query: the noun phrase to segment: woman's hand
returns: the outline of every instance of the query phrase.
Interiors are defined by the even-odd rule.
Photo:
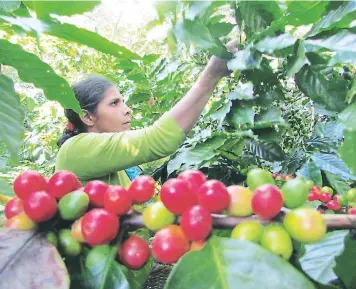
[[[230,74],[230,72],[227,67],[227,63],[228,59],[224,59],[219,57],[213,56],[209,61],[206,67],[193,86],[183,98],[170,110],[170,114],[177,122],[179,126],[183,129],[185,133],[189,132],[195,124],[208,101],[211,95],[221,78]],[[234,53],[238,50],[236,46],[237,41],[235,40],[228,43],[226,46],[229,52]]]
[[[239,40],[235,39],[230,41],[226,44],[227,51],[233,54],[234,54],[238,51],[237,44],[238,46],[238,41]]]
[[[221,78],[221,77],[229,75],[232,72],[227,69],[227,62],[230,60],[216,56],[212,56],[207,65],[208,72],[209,71],[214,75]],[[226,44],[227,51],[233,54],[235,54],[238,50],[237,46],[238,42],[238,40],[232,40]]]

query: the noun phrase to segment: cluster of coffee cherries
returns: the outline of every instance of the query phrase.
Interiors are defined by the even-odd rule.
[[[86,263],[89,268],[98,253],[106,255],[113,248],[117,248],[117,261],[134,270],[142,268],[147,262],[151,255],[160,262],[167,264],[175,263],[189,251],[202,249],[212,234],[214,219],[214,215],[225,215],[243,218],[253,216],[254,220],[242,221],[232,230],[231,237],[254,242],[287,260],[293,252],[292,239],[304,243],[313,243],[322,239],[326,231],[326,225],[323,217],[318,211],[308,208],[300,208],[307,200],[311,185],[301,177],[287,177],[279,189],[271,173],[258,167],[248,172],[246,181],[247,187],[240,185],[227,186],[218,179],[208,179],[200,170],[185,170],[176,177],[163,182],[155,201],[146,206],[142,214],[142,224],[154,233],[151,245],[136,233],[122,234],[127,228],[122,226],[123,218],[129,218],[137,205],[147,204],[154,197],[156,184],[152,177],[143,175],[136,178],[127,188],[117,185],[109,185],[99,180],[93,180],[83,186],[75,175],[68,171],[59,171],[47,179],[37,172],[29,171],[17,176],[13,186],[16,197],[6,204],[5,213],[7,220],[4,227],[19,229],[34,229],[43,224],[49,229],[48,240],[57,246],[64,255],[74,257],[85,251],[82,247],[87,246],[91,249],[86,258]],[[282,222],[273,221],[280,213],[283,208],[289,209]],[[266,226],[261,225],[261,220],[272,220],[270,225]]]
[[[349,190],[344,194],[335,193],[331,187],[325,186],[321,188],[318,186],[313,186],[308,196],[308,201],[321,201],[322,205],[318,207],[319,212],[323,213],[332,214],[338,212],[353,214],[356,214],[356,189],[353,188]]]
[[[45,224],[53,224],[47,235],[50,242],[58,247],[65,256],[77,256],[82,252],[83,246],[87,245],[91,248],[111,243],[118,235],[120,228],[120,217],[129,213],[134,204],[144,204],[153,197],[155,190],[155,180],[149,176],[140,176],[133,182],[127,190],[121,186],[109,185],[99,180],[90,181],[84,187],[73,172],[65,171],[57,172],[47,179],[39,173],[34,171],[28,171],[21,174],[14,180],[13,187],[16,197],[12,199],[6,204],[4,212],[7,219],[3,227],[32,230]],[[148,243],[141,236],[131,235],[123,241],[117,253],[117,260],[131,269],[139,269],[147,262],[150,256],[150,251]]]
[[[318,211],[308,208],[296,208],[306,202],[310,186],[301,178],[291,178],[287,179],[281,189],[277,187],[274,179],[271,173],[265,170],[257,168],[249,171],[247,177],[247,187],[239,185],[232,185],[227,187],[219,180],[207,180],[204,174],[197,170],[188,170],[179,174],[177,178],[170,179],[163,184],[159,196],[159,200],[146,208],[143,213],[144,224],[148,228],[156,232],[152,242],[152,252],[155,259],[163,263],[173,263],[178,261],[183,255],[192,250],[199,250],[203,248],[211,235],[213,220],[212,216],[219,214],[238,217],[249,217],[255,214],[256,220],[243,221],[232,230],[231,237],[237,239],[247,240],[261,245],[268,250],[288,260],[291,256],[293,250],[292,239],[305,243],[312,243],[321,240],[326,232],[326,225],[322,216]],[[262,226],[260,219],[270,220],[276,217],[281,211],[283,206],[292,209],[286,215],[282,224],[276,221],[267,226]],[[175,224],[179,216],[179,225]]]

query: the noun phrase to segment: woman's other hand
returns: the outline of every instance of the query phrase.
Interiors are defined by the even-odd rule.
[[[218,76],[216,77],[221,77],[229,75],[231,72],[227,67],[227,63],[230,59],[223,58],[216,56],[212,56],[209,61],[207,65],[208,72],[209,71],[214,75]],[[239,40],[235,39],[230,41],[226,44],[227,51],[233,54],[234,54],[238,51],[237,44],[238,46],[238,41]]]

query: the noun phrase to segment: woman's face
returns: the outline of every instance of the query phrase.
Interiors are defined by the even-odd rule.
[[[106,92],[103,98],[98,105],[96,114],[93,118],[93,124],[92,131],[101,132],[120,132],[130,130],[131,115],[132,111],[124,102],[122,96],[116,88],[117,87],[111,86]]]

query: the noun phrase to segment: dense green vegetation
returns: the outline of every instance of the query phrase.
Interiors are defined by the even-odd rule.
[[[164,1],[155,3],[157,18],[139,29],[127,28],[134,40],[119,45],[120,29],[99,33],[64,22],[53,15],[66,16],[88,13],[98,6],[100,1],[82,2],[0,1],[0,87],[2,104],[0,108],[0,193],[12,196],[12,182],[19,173],[29,169],[38,171],[47,176],[53,175],[57,148],[56,142],[66,124],[62,108],[80,109],[70,87],[84,73],[100,73],[115,82],[134,111],[133,128],[148,126],[172,106],[186,93],[197,78],[210,56],[215,55],[229,58],[228,66],[232,74],[221,80],[200,120],[183,145],[164,166],[146,172],[165,180],[188,168],[200,168],[208,177],[221,180],[227,185],[244,182],[249,168],[262,167],[274,173],[300,175],[320,186],[329,186],[342,195],[356,185],[356,82],[355,78],[356,54],[356,1]],[[353,269],[356,265],[349,250],[355,250],[355,242],[347,231],[331,232],[323,242],[307,246],[296,253],[292,262],[303,274],[267,255],[258,269],[262,277],[273,273],[262,264],[275,263],[280,270],[276,276],[277,284],[282,284],[285,278],[299,288],[355,288]],[[169,29],[163,41],[152,41],[148,46],[143,40],[148,31],[163,25]],[[213,240],[204,257],[215,259],[214,250],[219,247],[225,255],[231,254],[229,241]],[[171,283],[196,265],[192,260],[186,259],[170,278]],[[225,45],[231,39],[239,39],[239,51],[234,55],[227,52]],[[193,276],[188,282],[195,285],[199,277]],[[209,267],[207,276],[220,268]],[[236,258],[252,260],[235,252]],[[218,288],[232,288],[227,283]],[[177,284],[166,288],[182,288]],[[243,283],[240,288],[252,288]],[[309,282],[305,275],[309,276],[314,282]],[[225,265],[226,273],[232,269]],[[316,257],[308,257],[313,251]],[[315,254],[320,250],[325,254]]]

